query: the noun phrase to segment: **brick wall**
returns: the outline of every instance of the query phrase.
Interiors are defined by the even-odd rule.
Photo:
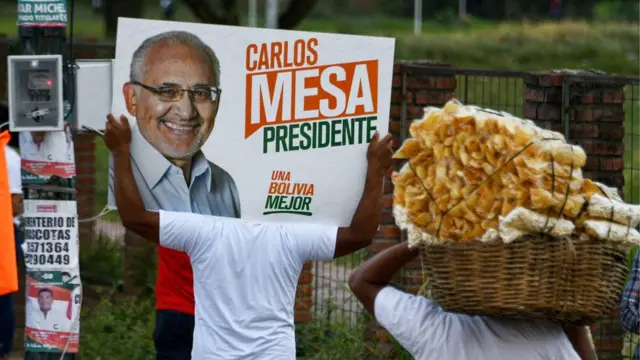
[[[394,150],[399,146],[404,136],[408,135],[408,125],[411,121],[422,117],[424,107],[431,106],[442,106],[455,96],[456,82],[455,76],[436,76],[421,72],[408,65],[424,65],[446,67],[450,67],[450,65],[425,61],[418,62],[399,62],[395,64],[392,87],[390,117],[390,131],[395,137]],[[401,241],[401,232],[395,225],[392,214],[393,194],[393,186],[390,179],[386,179],[385,185],[384,206],[382,221],[379,232],[373,242],[367,249],[367,259],[383,250]],[[395,347],[391,342],[391,338],[387,332],[379,326],[375,320],[369,319],[364,334],[366,345],[375,351],[370,358],[376,358],[395,359],[394,351]],[[402,273],[397,276],[395,282],[406,290],[415,293],[419,290],[422,280],[420,272],[421,266],[418,259],[406,266]],[[404,135],[402,122],[403,100],[405,100],[406,112],[406,126]],[[404,88],[403,92],[403,77],[404,79]],[[402,163],[398,162],[397,167]]]
[[[75,150],[76,172],[77,179],[76,183],[77,197],[77,204],[78,218],[83,219],[90,218],[96,215],[95,204],[96,167],[95,136],[89,133],[76,133],[74,140]],[[82,222],[79,229],[80,247],[80,251],[91,248],[93,237],[93,222]]]
[[[525,77],[525,101],[524,116],[535,121],[539,126],[563,133],[562,116],[568,125],[568,140],[582,147],[587,155],[587,162],[583,170],[583,176],[619,189],[622,196],[624,191],[623,159],[625,148],[623,141],[625,132],[624,125],[625,116],[623,106],[624,99],[623,86],[610,83],[604,84],[597,78],[586,75],[582,77],[574,72],[565,73],[557,72],[530,74]],[[617,311],[611,317],[592,327],[592,332],[598,353],[600,359],[618,359],[623,346],[623,333]],[[563,105],[563,90],[565,100]]]
[[[583,169],[585,177],[617,188],[622,192],[624,187],[623,162],[625,147],[623,142],[624,134],[624,94],[622,85],[602,85],[594,77],[586,76],[582,79],[571,77],[573,83],[565,87],[565,95],[568,99],[563,110],[562,96],[565,73],[531,74],[525,78],[525,103],[524,116],[535,121],[541,126],[563,133],[562,117],[563,111],[568,124],[568,140],[581,146],[587,154],[587,163]]]

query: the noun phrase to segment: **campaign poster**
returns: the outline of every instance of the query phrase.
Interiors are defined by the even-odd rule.
[[[70,269],[75,268],[78,263],[78,221],[75,201],[29,200],[24,200],[25,210],[22,216],[23,236],[23,242],[22,247],[24,251],[25,263],[28,269],[37,270]]]
[[[22,174],[22,178],[23,184],[28,185],[34,184],[41,185],[50,185],[62,187],[75,187],[76,172],[74,152],[74,144],[71,129],[66,123],[64,131],[21,132],[19,136],[20,138],[20,146]]]
[[[369,141],[377,130],[383,137],[388,131],[395,40],[390,38],[334,34],[119,18],[113,78],[113,112],[115,116],[125,115],[133,128],[131,151],[133,172],[146,207],[266,221],[296,221],[340,225],[349,224],[362,194],[366,168],[366,152]],[[111,168],[108,206],[116,208],[113,193],[113,172]]]
[[[52,271],[38,270],[27,270],[26,293],[27,300],[26,307],[26,350],[32,352],[56,352],[77,353],[79,345],[79,326],[80,320],[81,290],[79,271],[77,267],[73,269]]]

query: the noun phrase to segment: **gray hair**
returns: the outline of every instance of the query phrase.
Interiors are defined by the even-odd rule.
[[[179,45],[185,45],[200,53],[209,63],[213,70],[215,81],[214,86],[220,87],[220,63],[214,51],[198,37],[191,33],[183,31],[168,31],[148,38],[136,49],[133,55],[130,67],[130,81],[141,81],[146,71],[146,58],[148,51],[158,44]]]

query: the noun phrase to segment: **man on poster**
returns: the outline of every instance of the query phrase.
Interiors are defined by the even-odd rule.
[[[214,51],[196,36],[188,32],[170,31],[147,38],[134,52],[130,65],[129,81],[122,86],[127,110],[136,118],[137,126],[132,128],[131,161],[134,176],[146,209],[159,209],[240,218],[240,202],[235,182],[224,169],[207,160],[201,149],[213,130],[221,98],[219,61]],[[175,360],[189,359],[193,342],[194,316],[193,274],[188,256],[180,251],[158,246],[158,270],[156,284],[156,324],[154,339],[158,359]],[[114,171],[110,165],[109,196],[113,197]]]
[[[66,316],[53,306],[54,300],[53,290],[47,288],[43,288],[38,291],[37,299],[38,309],[35,309],[29,313],[29,322],[28,327],[40,330],[64,332],[69,331],[70,323]]]
[[[42,132],[38,131],[30,132],[23,132],[20,137],[20,150],[24,160],[33,161],[61,163],[74,163],[74,150],[70,126],[66,122],[64,131]],[[65,144],[65,146],[60,146],[60,144]]]
[[[105,141],[114,158],[115,197],[124,226],[151,241],[188,254],[193,267],[197,311],[192,359],[293,359],[296,355],[293,316],[294,299],[298,277],[305,262],[309,260],[328,260],[350,254],[370,244],[377,231],[381,216],[384,177],[389,175],[392,164],[392,138],[390,134],[379,140],[377,132],[370,142],[366,157],[367,171],[362,197],[349,226],[343,227],[293,223],[282,224],[253,222],[237,219],[188,213],[146,210],[134,178],[130,157],[131,130],[126,116],[116,120],[110,113],[106,127]]]

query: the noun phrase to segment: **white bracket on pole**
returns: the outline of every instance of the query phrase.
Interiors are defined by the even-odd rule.
[[[414,0],[414,35],[418,35],[421,34],[422,26],[422,0]]]

